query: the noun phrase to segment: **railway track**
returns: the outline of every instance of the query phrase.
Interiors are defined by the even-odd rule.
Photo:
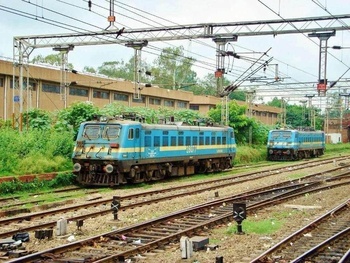
[[[300,262],[350,262],[350,257],[349,253],[350,245],[350,199],[335,208],[286,238],[264,253],[252,261],[251,263],[291,262],[295,263]]]
[[[111,214],[111,208],[112,198],[97,200],[86,203],[80,204],[38,212],[12,217],[0,219],[0,223],[2,227],[0,231],[0,238],[5,238],[13,236],[20,231],[25,232],[33,231],[41,229],[54,228],[56,225],[58,216],[66,218],[68,222],[75,222],[108,214]],[[293,171],[305,168],[305,165],[298,165],[293,165],[293,168],[289,167],[283,169],[279,168],[274,170],[269,169],[258,173],[254,172],[241,174],[226,178],[217,179],[183,186],[173,187],[166,189],[149,191],[142,193],[118,197],[121,203],[120,211],[124,211],[138,207],[152,204],[180,197],[197,194],[203,192],[218,189],[253,180],[259,179],[293,169]],[[347,167],[343,165],[339,167],[335,167],[331,169],[309,175],[303,178],[303,183],[315,177],[327,179],[329,177],[328,173],[342,170]],[[267,189],[283,185],[287,185],[299,182],[299,179],[284,182],[279,185],[268,186]],[[321,161],[326,163],[333,162],[333,160]],[[321,165],[318,162],[312,165]],[[94,212],[89,211],[94,209]],[[308,167],[312,166],[310,163]]]
[[[350,180],[343,177],[341,181],[333,179],[328,180],[318,179],[308,183],[296,183],[253,192],[235,195],[200,204],[151,220],[138,224],[92,237],[65,245],[34,253],[9,261],[12,262],[73,262],[79,258],[81,262],[117,262],[123,259],[154,256],[151,252],[163,249],[170,244],[179,241],[181,237],[197,235],[203,233],[208,228],[232,221],[233,217],[232,207],[234,203],[240,203],[244,202],[247,206],[247,213],[253,213],[256,211],[296,197],[318,191],[324,191],[331,188],[350,184]]]

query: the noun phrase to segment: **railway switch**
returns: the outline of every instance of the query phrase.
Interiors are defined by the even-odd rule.
[[[242,222],[245,218],[246,220],[246,204],[244,203],[233,203],[233,217],[234,219],[237,223],[237,233],[240,234],[244,234],[244,232],[242,230]]]
[[[113,199],[111,205],[112,212],[114,216],[114,220],[118,220],[118,212],[121,205],[121,198],[118,196],[113,196]]]

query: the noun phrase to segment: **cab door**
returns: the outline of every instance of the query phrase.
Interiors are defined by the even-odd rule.
[[[133,126],[129,128],[128,135],[128,139],[131,145],[131,148],[132,150],[130,154],[130,157],[136,161],[140,159],[141,155],[141,145],[140,132],[140,128],[136,126],[137,127]]]

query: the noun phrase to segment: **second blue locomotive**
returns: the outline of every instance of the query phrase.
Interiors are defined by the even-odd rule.
[[[268,135],[267,152],[267,156],[268,160],[300,160],[300,159],[317,157],[323,155],[325,150],[325,133],[322,131],[293,130],[292,130],[271,130]]]
[[[196,126],[182,125],[173,123],[169,124],[146,124],[138,121],[114,118],[106,118],[108,119],[85,122],[80,125],[72,157],[74,165],[73,169],[80,184],[91,185],[111,186],[129,183],[136,183],[154,180],[160,180],[166,177],[188,175],[224,170],[232,167],[232,162],[236,153],[236,144],[232,127]]]

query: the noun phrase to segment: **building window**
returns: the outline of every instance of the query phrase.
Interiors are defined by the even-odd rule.
[[[154,105],[161,105],[161,99],[155,98],[149,98],[149,104]]]
[[[177,103],[177,107],[180,108],[187,108],[187,102],[182,101],[178,101]]]
[[[133,98],[133,100],[132,101],[136,103],[145,103],[145,97],[141,96],[141,98],[137,99],[138,98]]]
[[[172,100],[164,100],[164,106],[170,107],[174,107],[174,101]]]
[[[88,89],[79,88],[75,87],[69,87],[69,95],[79,96],[88,97]]]
[[[37,83],[32,80],[30,80],[29,83],[29,89],[33,91],[36,91]],[[19,89],[19,80],[17,76],[15,79],[15,88],[18,89]],[[25,79],[23,79],[23,90],[27,90],[27,80]],[[10,89],[13,89],[13,79],[11,79],[10,82]],[[3,86],[4,84],[3,82],[2,85],[0,83],[0,87]],[[1,80],[4,81],[4,80],[5,79]]]
[[[127,94],[119,93],[114,93],[114,100],[123,101],[127,101],[129,100],[129,96]]]
[[[190,107],[191,110],[194,110],[199,111],[199,105],[191,104]]]
[[[60,93],[60,86],[57,84],[53,84],[43,83],[42,86],[42,90],[43,92],[56,93]]]
[[[93,93],[93,98],[109,99],[109,92],[107,91],[102,91],[94,90]]]
[[[0,78],[0,87],[4,87],[4,78]]]

